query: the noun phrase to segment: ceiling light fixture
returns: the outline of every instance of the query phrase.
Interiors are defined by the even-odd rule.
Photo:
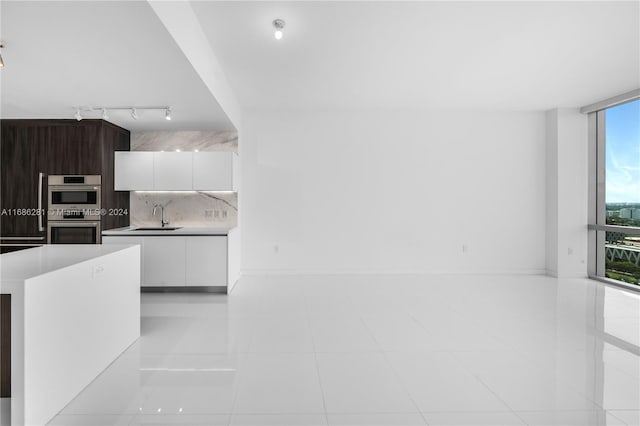
[[[273,25],[275,29],[275,34],[274,32],[275,39],[279,40],[282,39],[283,35],[283,31],[282,31],[286,24],[284,20],[280,19],[276,19],[273,21]]]
[[[133,120],[138,120],[139,116],[139,111],[154,111],[165,112],[165,120],[171,120],[172,116],[171,106],[83,106],[81,107],[73,107],[76,111],[74,116],[78,121],[88,117],[97,118],[99,117],[104,120],[108,120],[111,112],[116,111],[124,112],[124,113],[128,112]],[[120,117],[117,113],[116,117]]]
[[[0,68],[3,68],[4,66],[4,64],[1,53],[0,56]],[[4,45],[2,44],[0,44],[0,49],[4,48]]]

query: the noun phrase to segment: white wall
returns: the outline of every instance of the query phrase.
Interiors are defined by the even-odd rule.
[[[545,114],[541,112],[479,112],[441,111],[329,112],[251,111],[243,113],[243,129],[240,135],[240,152],[243,163],[243,190],[238,194],[242,205],[243,247],[243,272],[307,273],[367,272],[545,272]]]
[[[561,277],[587,277],[587,272],[588,166],[587,153],[588,155],[587,116],[574,109],[553,109],[546,113],[547,121],[547,250],[547,272],[551,275]]]
[[[546,200],[546,265],[547,273],[552,275],[557,276],[558,264],[558,222],[557,218],[558,210],[558,139],[558,115],[557,110],[551,110],[546,112],[546,191],[547,195]]]

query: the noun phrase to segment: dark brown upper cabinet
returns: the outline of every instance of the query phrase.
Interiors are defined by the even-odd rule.
[[[47,170],[48,146],[48,129],[40,127],[10,126],[0,128],[0,236],[5,237],[16,237],[20,236],[35,237],[44,237],[44,233],[39,226],[39,219],[36,209],[43,207],[46,196],[46,180],[43,176]]]
[[[108,211],[118,209],[129,210],[129,192],[114,190],[113,172],[114,151],[128,151],[130,147],[130,131],[103,120],[20,120],[6,119],[0,121],[0,212],[4,209],[36,209],[39,205],[46,206],[46,176],[43,180],[43,202],[38,204],[39,174],[102,175],[102,208]],[[0,237],[28,236],[32,237],[45,236],[44,232],[39,230],[37,215],[12,215],[7,214],[0,217]],[[129,215],[113,215],[105,214],[101,225],[103,230],[129,225]],[[46,214],[43,221],[46,227]]]

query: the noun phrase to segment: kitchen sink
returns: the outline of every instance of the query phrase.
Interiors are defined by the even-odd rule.
[[[140,227],[138,228],[132,229],[132,231],[171,231],[179,229],[181,229],[181,227]]]

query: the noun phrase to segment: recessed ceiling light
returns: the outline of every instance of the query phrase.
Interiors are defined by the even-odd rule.
[[[275,29],[274,37],[278,40],[282,39],[283,35],[283,28],[284,28],[286,24],[284,20],[280,19],[276,19],[273,21],[273,25]]]

